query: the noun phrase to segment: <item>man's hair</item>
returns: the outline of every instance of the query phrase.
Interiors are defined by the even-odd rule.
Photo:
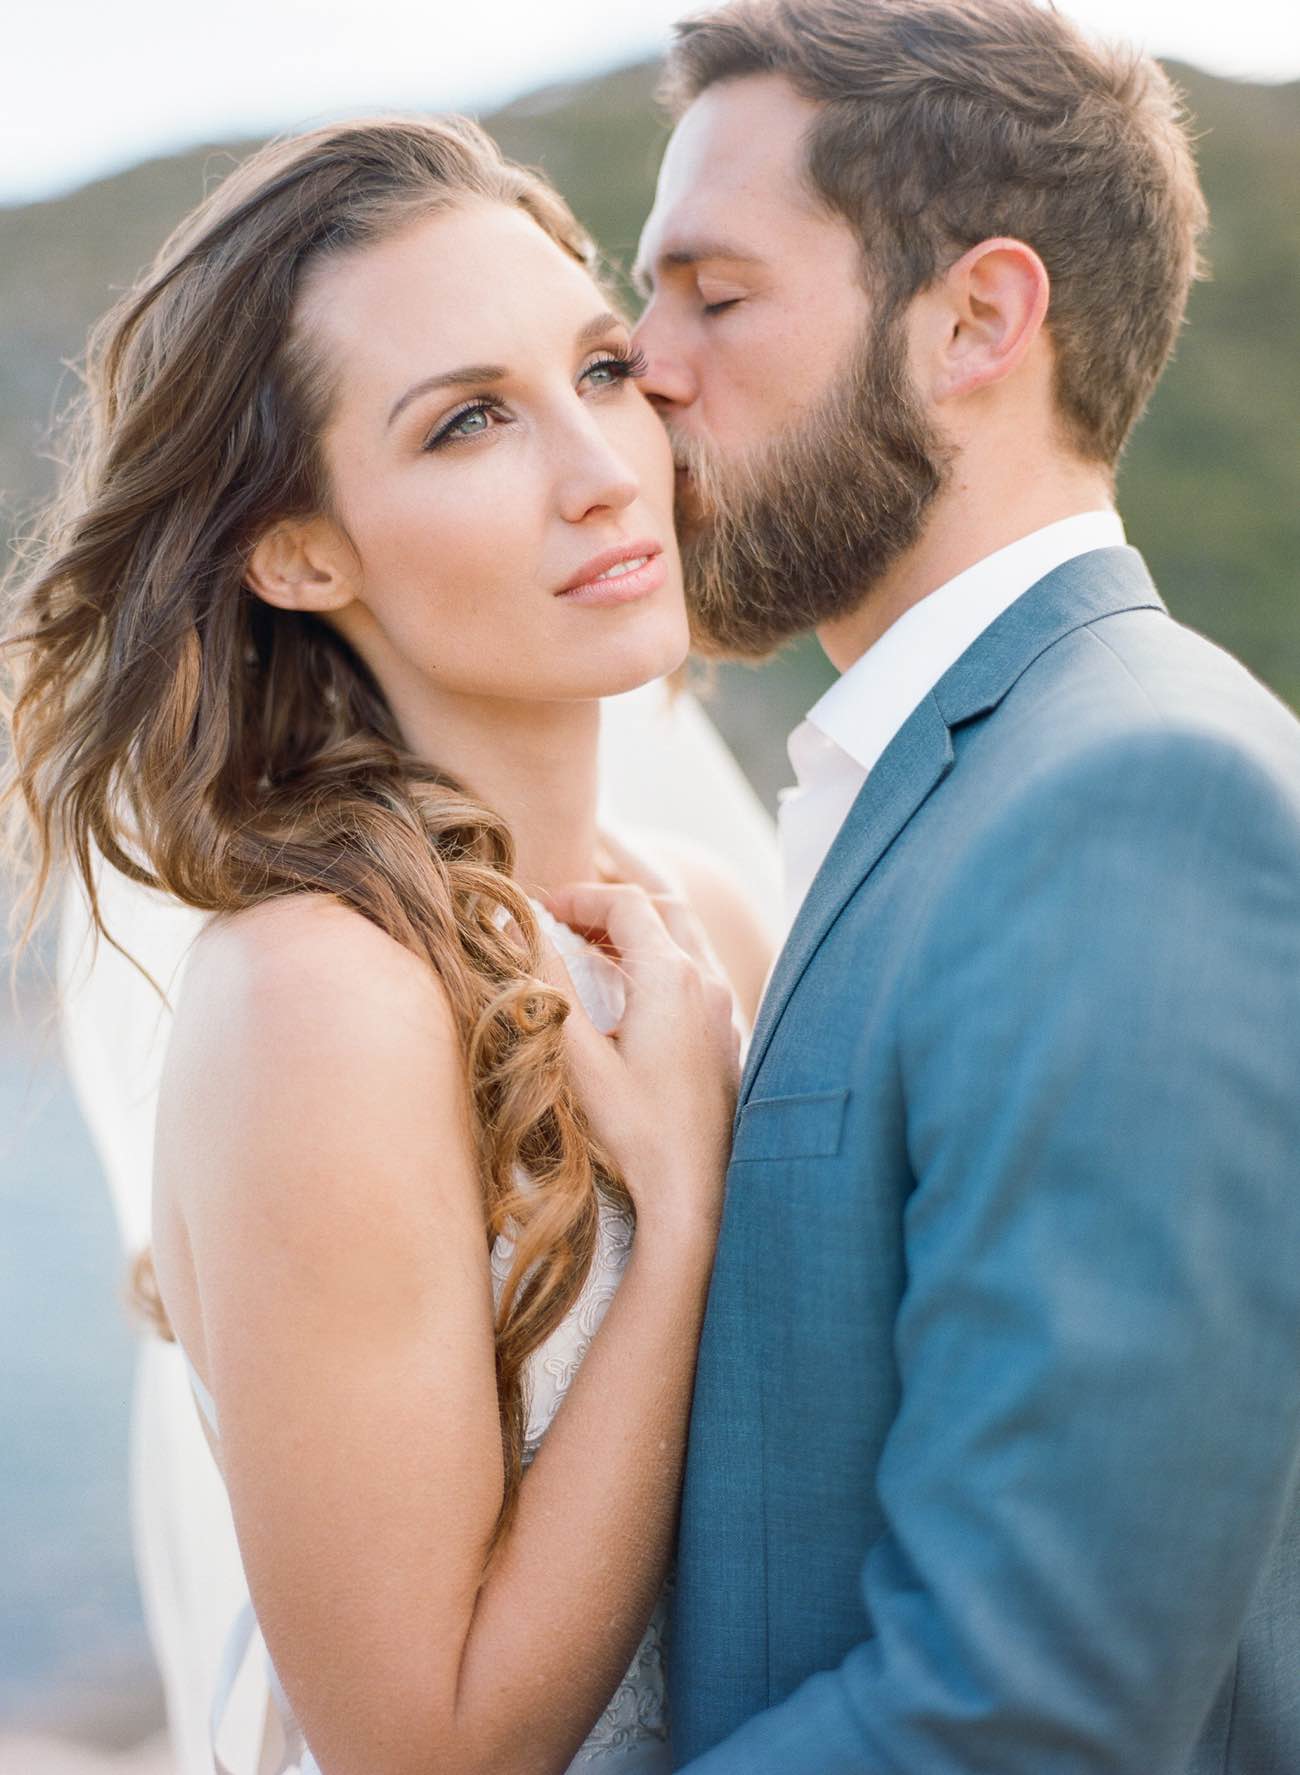
[[[736,0],[679,22],[661,94],[675,117],[717,82],[765,73],[779,74],[821,109],[806,142],[806,178],[819,199],[859,231],[868,286],[884,315],[894,314],[978,241],[1001,236],[1018,238],[1039,253],[1052,281],[1047,326],[1055,353],[1055,393],[1070,445],[1084,458],[1114,465],[1170,354],[1199,265],[1197,242],[1207,222],[1180,95],[1157,63],[1135,50],[1094,44],[1063,16],[1030,0]]]

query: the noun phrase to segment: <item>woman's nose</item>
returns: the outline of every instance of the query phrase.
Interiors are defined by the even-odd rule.
[[[603,509],[621,511],[634,502],[641,491],[639,478],[619,453],[615,451],[595,426],[590,426],[576,445],[559,483],[559,501],[561,513],[568,522],[580,522],[592,512]]]

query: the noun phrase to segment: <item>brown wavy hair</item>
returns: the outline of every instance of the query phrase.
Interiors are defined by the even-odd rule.
[[[294,328],[304,273],[458,201],[484,199],[522,208],[573,259],[594,271],[593,247],[560,197],[540,176],[507,162],[487,136],[466,120],[383,119],[330,127],[264,147],[230,175],[170,237],[153,266],[92,333],[65,486],[12,577],[3,641],[12,750],[0,792],[28,878],[28,933],[61,866],[70,865],[83,883],[98,934],[108,939],[95,889],[97,859],[204,912],[228,913],[302,891],[336,897],[428,962],[447,992],[464,1042],[488,1241],[509,1230],[516,1249],[497,1312],[494,1344],[506,1478],[498,1541],[522,1482],[526,1417],[525,1363],[573,1305],[592,1261],[600,1193],[631,1207],[611,1164],[591,1140],[561,1057],[566,1000],[542,981],[538,924],[513,877],[514,849],[506,824],[467,789],[406,749],[382,692],[356,653],[316,616],[272,608],[249,591],[244,568],[254,543],[274,521],[328,510],[329,491],[318,445],[331,400],[329,368]],[[159,1330],[170,1335],[147,1250],[135,1264],[134,1295]]]

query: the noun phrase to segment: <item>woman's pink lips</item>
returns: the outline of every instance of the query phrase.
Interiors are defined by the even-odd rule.
[[[653,537],[624,539],[599,551],[578,569],[560,591],[573,590],[593,581],[611,569],[630,560],[656,555],[661,552],[662,544]]]
[[[611,578],[597,578],[555,594],[561,601],[588,606],[616,605],[635,600],[662,586],[667,575],[662,552],[656,552],[639,567]]]

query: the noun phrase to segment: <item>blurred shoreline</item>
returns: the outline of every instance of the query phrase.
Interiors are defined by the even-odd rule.
[[[0,1769],[11,1775],[89,1775],[102,1769],[124,1775],[164,1775],[156,1741],[163,1724],[162,1690],[145,1634],[133,1564],[127,1494],[128,1429],[136,1343],[120,1305],[121,1265],[119,1241],[109,1196],[63,1067],[50,942],[47,935],[20,964],[16,997],[7,979],[0,993],[0,1246],[0,1342],[13,1358],[0,1369],[0,1421],[6,1425],[7,1458],[0,1487],[5,1579],[0,1589]]]

